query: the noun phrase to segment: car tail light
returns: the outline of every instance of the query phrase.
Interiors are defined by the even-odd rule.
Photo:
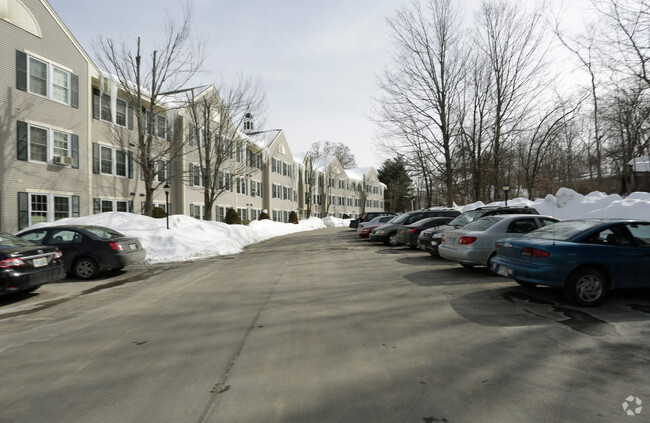
[[[523,247],[521,251],[521,255],[526,256],[534,257],[537,258],[541,258],[550,256],[550,254],[546,251],[531,247]]]
[[[4,268],[19,267],[24,265],[25,264],[23,260],[19,258],[10,258],[12,259],[8,259],[0,260],[0,268]]]
[[[477,240],[477,238],[475,237],[468,236],[464,236],[459,238],[458,243],[462,245],[467,245],[471,244]]]
[[[54,254],[54,260],[61,259],[63,255],[61,251],[59,250],[57,250]]]
[[[405,232],[410,233],[414,233],[418,230],[414,228],[410,229],[409,229]]]
[[[122,246],[118,243],[116,242],[110,242],[109,245],[113,250],[115,250],[119,251],[123,250]]]

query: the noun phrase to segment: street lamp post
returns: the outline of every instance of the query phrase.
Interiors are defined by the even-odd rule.
[[[503,190],[505,197],[505,206],[507,207],[508,196],[509,186],[507,182],[503,185]]]
[[[165,193],[166,199],[166,224],[168,230],[169,228],[169,197],[170,187],[168,183],[166,183],[163,188]]]

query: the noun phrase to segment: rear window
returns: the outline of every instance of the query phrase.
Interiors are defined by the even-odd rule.
[[[526,238],[548,239],[562,241],[568,240],[578,234],[595,226],[602,224],[602,222],[594,221],[567,221],[563,222],[558,222],[551,225],[540,228],[522,236]]]
[[[464,226],[462,230],[473,231],[483,231],[498,222],[500,219],[492,217],[485,217],[476,220]]]
[[[4,233],[0,233],[0,250],[5,249],[9,249],[17,247],[24,247],[35,246],[35,244],[12,235]]]
[[[92,227],[94,228],[86,228],[87,231],[99,238],[105,240],[110,240],[120,238],[125,236],[118,232],[108,228]]]
[[[463,226],[481,217],[484,212],[480,211],[470,211],[463,213],[458,216],[449,223],[449,225],[456,226]]]

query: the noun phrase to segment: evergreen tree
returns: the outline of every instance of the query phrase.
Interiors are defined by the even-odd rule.
[[[385,161],[377,172],[379,180],[387,186],[385,193],[385,209],[388,211],[404,211],[410,209],[410,201],[412,196],[411,189],[411,179],[407,171],[403,156],[399,156],[393,159],[389,159]]]

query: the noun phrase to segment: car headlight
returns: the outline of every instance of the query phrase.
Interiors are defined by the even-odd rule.
[[[385,231],[383,230],[379,230],[381,231],[377,231],[374,233],[379,234],[385,234]]]

